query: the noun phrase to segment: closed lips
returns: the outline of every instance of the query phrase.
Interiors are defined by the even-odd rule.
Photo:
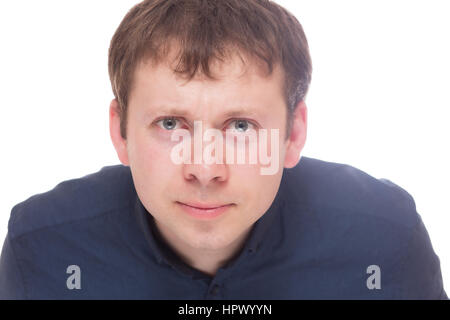
[[[210,210],[219,208],[227,206],[231,206],[233,204],[217,205],[207,205],[203,204],[189,203],[178,202],[176,203],[190,207],[201,210]]]

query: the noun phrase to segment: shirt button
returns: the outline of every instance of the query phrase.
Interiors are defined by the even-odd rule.
[[[219,290],[219,286],[218,284],[214,284],[210,291],[210,294],[214,296],[218,294]]]

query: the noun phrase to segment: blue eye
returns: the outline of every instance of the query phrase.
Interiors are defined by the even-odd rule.
[[[249,128],[253,128],[255,126],[247,120],[243,119],[239,119],[231,122],[230,124],[235,124],[231,126],[231,129],[240,132],[244,132],[248,131]]]
[[[157,122],[158,125],[164,129],[169,131],[172,130],[176,129],[178,124],[179,120],[178,120],[174,118],[166,118]]]

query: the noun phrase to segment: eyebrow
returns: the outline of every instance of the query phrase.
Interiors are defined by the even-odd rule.
[[[257,114],[254,110],[250,109],[242,108],[243,109],[231,110],[229,111],[224,114],[225,117],[238,117],[248,115],[252,116],[256,116]]]
[[[182,117],[192,117],[190,110],[183,109],[179,109],[175,107],[171,107],[161,106],[156,108],[156,110],[151,114],[160,113],[168,114],[170,115]],[[256,111],[251,108],[243,107],[235,109],[226,111],[225,113],[219,115],[227,118],[232,117],[251,116],[255,116],[259,114]]]

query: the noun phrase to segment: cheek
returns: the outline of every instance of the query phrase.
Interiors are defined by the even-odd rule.
[[[230,181],[232,186],[234,186],[234,194],[239,195],[247,202],[253,206],[259,207],[263,207],[274,198],[278,189],[281,180],[282,172],[274,175],[263,175],[261,174],[259,165],[234,165],[229,167],[230,173]]]
[[[172,149],[176,143],[171,141],[165,137],[161,137],[158,135],[153,134],[145,130],[143,130],[130,137],[133,139],[129,149],[130,162],[134,162],[135,164],[153,171],[154,170],[160,170],[168,166],[171,162],[170,154]]]
[[[171,182],[177,168],[175,164],[173,164],[170,158],[170,152],[174,144],[143,135],[129,136],[130,141],[128,151],[131,170],[134,174],[136,181],[135,181],[141,191],[149,196],[151,194],[160,193],[163,187]]]

